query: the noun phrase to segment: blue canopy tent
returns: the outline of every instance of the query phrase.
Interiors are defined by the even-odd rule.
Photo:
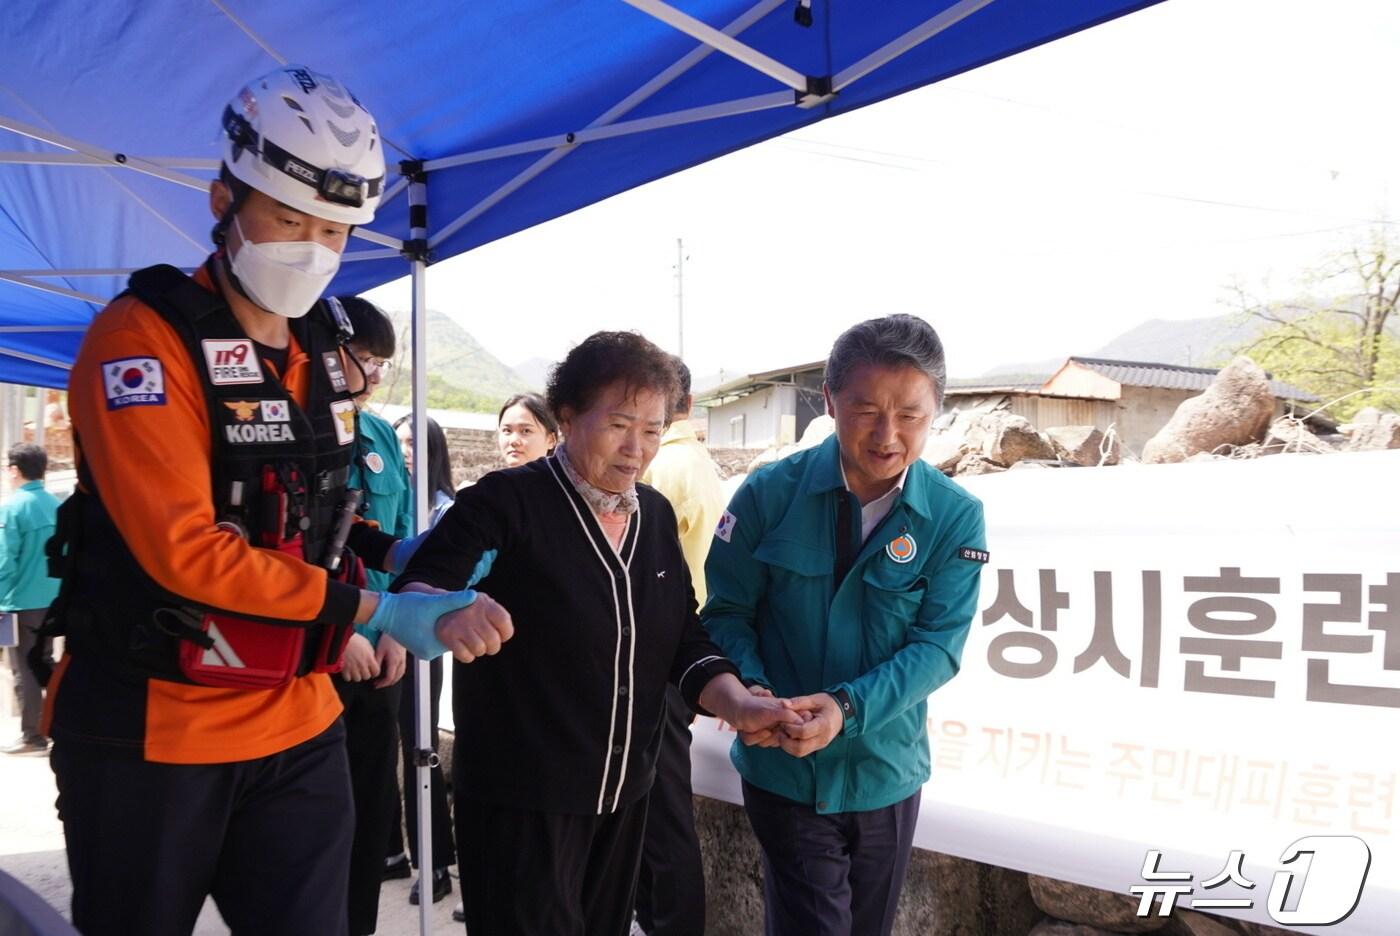
[[[246,79],[293,60],[341,77],[376,116],[392,162],[386,197],[373,224],[359,230],[332,290],[358,292],[412,273],[414,401],[425,399],[425,267],[652,180],[791,130],[946,78],[1158,2],[1151,0],[516,0],[505,3],[420,2],[409,4],[154,0],[137,4],[10,0],[0,21],[0,374],[0,382],[64,387],[85,326],[132,270],[161,261],[193,269],[209,252],[207,184],[218,168],[220,110]],[[426,479],[418,478],[419,503],[426,503]]]

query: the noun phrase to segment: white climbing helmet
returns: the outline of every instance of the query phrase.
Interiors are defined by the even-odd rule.
[[[297,210],[335,222],[357,225],[371,222],[384,186],[385,163],[376,121],[344,86],[333,78],[296,65],[288,65],[247,83],[224,109],[222,122],[225,133],[224,163],[235,177],[253,188]]]

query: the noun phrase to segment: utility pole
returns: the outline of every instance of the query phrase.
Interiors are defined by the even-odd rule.
[[[678,237],[676,242],[677,248],[677,256],[676,273],[677,287],[678,347],[677,356],[684,359],[684,329],[683,306],[683,267],[684,259],[682,239]]]

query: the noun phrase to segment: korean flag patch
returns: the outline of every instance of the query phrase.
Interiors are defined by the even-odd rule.
[[[162,365],[158,359],[150,357],[134,357],[103,362],[101,366],[108,410],[117,410],[132,406],[149,405],[165,405],[166,399]]]
[[[731,513],[725,510],[718,524],[714,535],[719,539],[727,543],[731,541],[732,534],[737,524],[737,518]]]

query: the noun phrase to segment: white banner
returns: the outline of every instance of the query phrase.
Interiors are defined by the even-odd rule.
[[[985,504],[991,559],[958,676],[931,698],[929,722],[934,773],[923,794],[917,846],[1109,890],[1171,899],[1175,905],[1318,933],[1393,934],[1400,931],[1400,842],[1394,814],[1400,743],[1400,451],[1158,466],[1016,471],[964,480]],[[693,755],[696,793],[739,803],[739,781],[727,759],[732,733],[708,718],[696,721]]]

